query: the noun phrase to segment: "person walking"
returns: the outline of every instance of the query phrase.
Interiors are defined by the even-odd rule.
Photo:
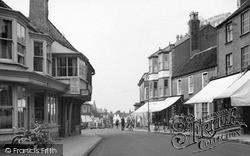
[[[125,125],[125,121],[123,117],[122,116],[121,123],[121,129],[123,132]]]
[[[119,124],[119,120],[117,118],[116,123],[116,128],[118,129]]]

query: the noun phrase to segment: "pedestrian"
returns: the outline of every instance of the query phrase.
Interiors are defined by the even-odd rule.
[[[119,124],[119,120],[117,118],[116,123],[116,128],[118,129]]]
[[[123,117],[122,116],[121,123],[121,129],[123,132],[125,125],[125,121]]]

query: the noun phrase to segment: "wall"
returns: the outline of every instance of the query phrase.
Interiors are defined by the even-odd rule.
[[[229,43],[226,43],[225,39],[226,39],[225,29],[225,25],[221,26],[218,30],[218,50],[217,57],[218,73],[218,77],[225,76],[226,74],[226,55],[230,53],[232,53],[233,61],[233,73],[235,73],[241,71],[241,49],[250,43],[250,38],[249,33],[243,36],[241,36],[241,15],[238,15],[238,16],[232,19],[233,27],[233,41]]]

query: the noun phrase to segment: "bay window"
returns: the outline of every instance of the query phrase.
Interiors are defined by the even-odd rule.
[[[23,64],[24,66],[25,62],[25,53],[26,49],[25,45],[26,37],[25,33],[25,29],[21,24],[17,23],[17,59],[18,63]]]
[[[58,76],[78,76],[78,69],[77,62],[77,58],[72,58],[63,57],[59,58],[53,58],[52,61],[52,71],[53,71],[52,75],[55,76],[55,75]],[[87,76],[86,69],[87,68],[83,69],[81,68],[80,70],[83,75],[84,78],[86,79]],[[84,69],[84,73],[83,71]]]
[[[0,58],[7,59],[12,59],[12,46],[13,42],[12,37],[12,21],[1,18],[0,19]]]
[[[47,58],[46,65],[46,70],[47,74],[51,75],[51,70],[52,62],[52,58],[51,47],[52,46],[48,45],[46,47],[46,60]]]
[[[41,42],[35,41],[34,44],[34,71],[44,72],[43,71],[43,42]]]

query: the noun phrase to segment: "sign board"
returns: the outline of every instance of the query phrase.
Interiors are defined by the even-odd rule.
[[[89,91],[85,89],[82,89],[81,91],[81,95],[89,95]]]
[[[70,94],[80,94],[80,79],[78,78],[70,78]]]

